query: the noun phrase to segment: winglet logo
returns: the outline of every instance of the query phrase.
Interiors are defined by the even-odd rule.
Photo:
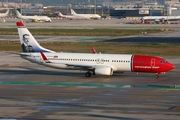
[[[24,34],[22,37],[23,42],[21,46],[22,46],[23,52],[34,52],[34,50],[32,46],[30,45],[29,44],[29,34]]]

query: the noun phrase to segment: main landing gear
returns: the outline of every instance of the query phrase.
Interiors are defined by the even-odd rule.
[[[85,73],[86,78],[87,77],[91,77],[91,72],[89,71]]]

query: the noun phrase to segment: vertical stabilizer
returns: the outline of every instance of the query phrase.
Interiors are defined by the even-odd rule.
[[[17,10],[16,9],[16,14],[18,18],[22,18],[22,14]]]
[[[42,47],[41,47],[29,31],[26,27],[23,22],[16,22],[17,27],[19,35],[20,41],[22,48],[23,52],[55,52],[50,50],[49,50]]]
[[[60,12],[58,12],[58,16],[61,17],[65,16]]]
[[[8,9],[5,14],[7,16],[9,13],[9,9]]]
[[[70,9],[71,13],[72,14],[76,14],[76,12],[72,9]]]

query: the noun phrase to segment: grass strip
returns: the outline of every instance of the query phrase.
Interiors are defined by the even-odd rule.
[[[39,28],[29,28],[30,32],[34,35],[38,35],[53,36],[125,36],[138,35],[143,33],[141,32],[147,32],[148,34],[153,33],[164,32],[164,30],[162,29],[55,29]],[[18,35],[17,29],[15,28],[0,28],[0,35]]]
[[[106,53],[121,54],[142,54],[147,55],[166,56],[180,56],[180,44],[167,44],[163,43],[149,44],[151,43],[145,44],[141,43],[137,44],[113,43],[101,43],[77,42],[40,42],[40,45],[46,48],[59,52],[73,52],[88,53],[92,53],[91,48],[93,45],[97,51],[102,53],[102,54]],[[14,51],[21,52],[20,42],[0,42],[0,51]]]

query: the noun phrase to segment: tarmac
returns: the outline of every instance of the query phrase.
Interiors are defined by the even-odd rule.
[[[94,119],[99,120],[109,119],[126,120],[161,120],[159,119],[168,120],[179,120],[180,116],[180,82],[179,78],[180,64],[179,57],[172,57],[170,56],[164,57],[176,66],[175,70],[162,74],[157,80],[154,73],[140,73],[126,72],[122,74],[118,73],[113,74],[113,76],[93,76],[88,78],[84,75],[86,71],[72,70],[66,70],[54,69],[38,65],[22,59],[18,54],[13,52],[0,52],[1,59],[0,60],[0,119],[40,119],[74,120],[74,119],[83,120],[90,120]],[[47,23],[31,23],[27,25],[35,24],[35,26],[41,24],[43,25]],[[5,37],[1,39],[7,40],[8,37],[14,38],[14,36]],[[18,36],[14,39],[18,40]],[[80,38],[73,38],[79,40]],[[43,38],[39,40],[43,40]]]
[[[167,29],[174,30],[180,30],[180,24],[126,24],[129,22],[128,20],[112,18],[113,19],[107,20],[77,20],[59,19],[53,19],[51,23],[47,22],[43,23],[25,23],[25,25],[29,28],[49,28],[60,29],[60,28],[67,29],[96,29],[117,29],[156,29],[169,30]],[[20,19],[7,19],[5,23],[4,22],[0,22],[0,27],[7,28],[16,28],[16,26],[15,22],[20,21]]]
[[[122,74],[115,73],[113,76],[93,76],[89,78],[84,76],[85,71],[65,70],[54,69],[34,64],[20,58],[18,54],[13,54],[10,52],[0,52],[1,59],[0,60],[0,118],[11,119],[61,119],[65,120],[74,119],[84,120],[99,119],[97,120],[106,119],[132,119],[136,120],[147,119],[151,120],[153,119],[157,120],[161,119],[166,120],[179,120],[180,114],[179,115],[180,107],[180,94],[179,65],[179,58],[167,57],[165,58],[179,67],[174,70],[165,74],[160,75],[160,78],[156,79],[155,74],[147,73],[135,73],[129,72]]]

